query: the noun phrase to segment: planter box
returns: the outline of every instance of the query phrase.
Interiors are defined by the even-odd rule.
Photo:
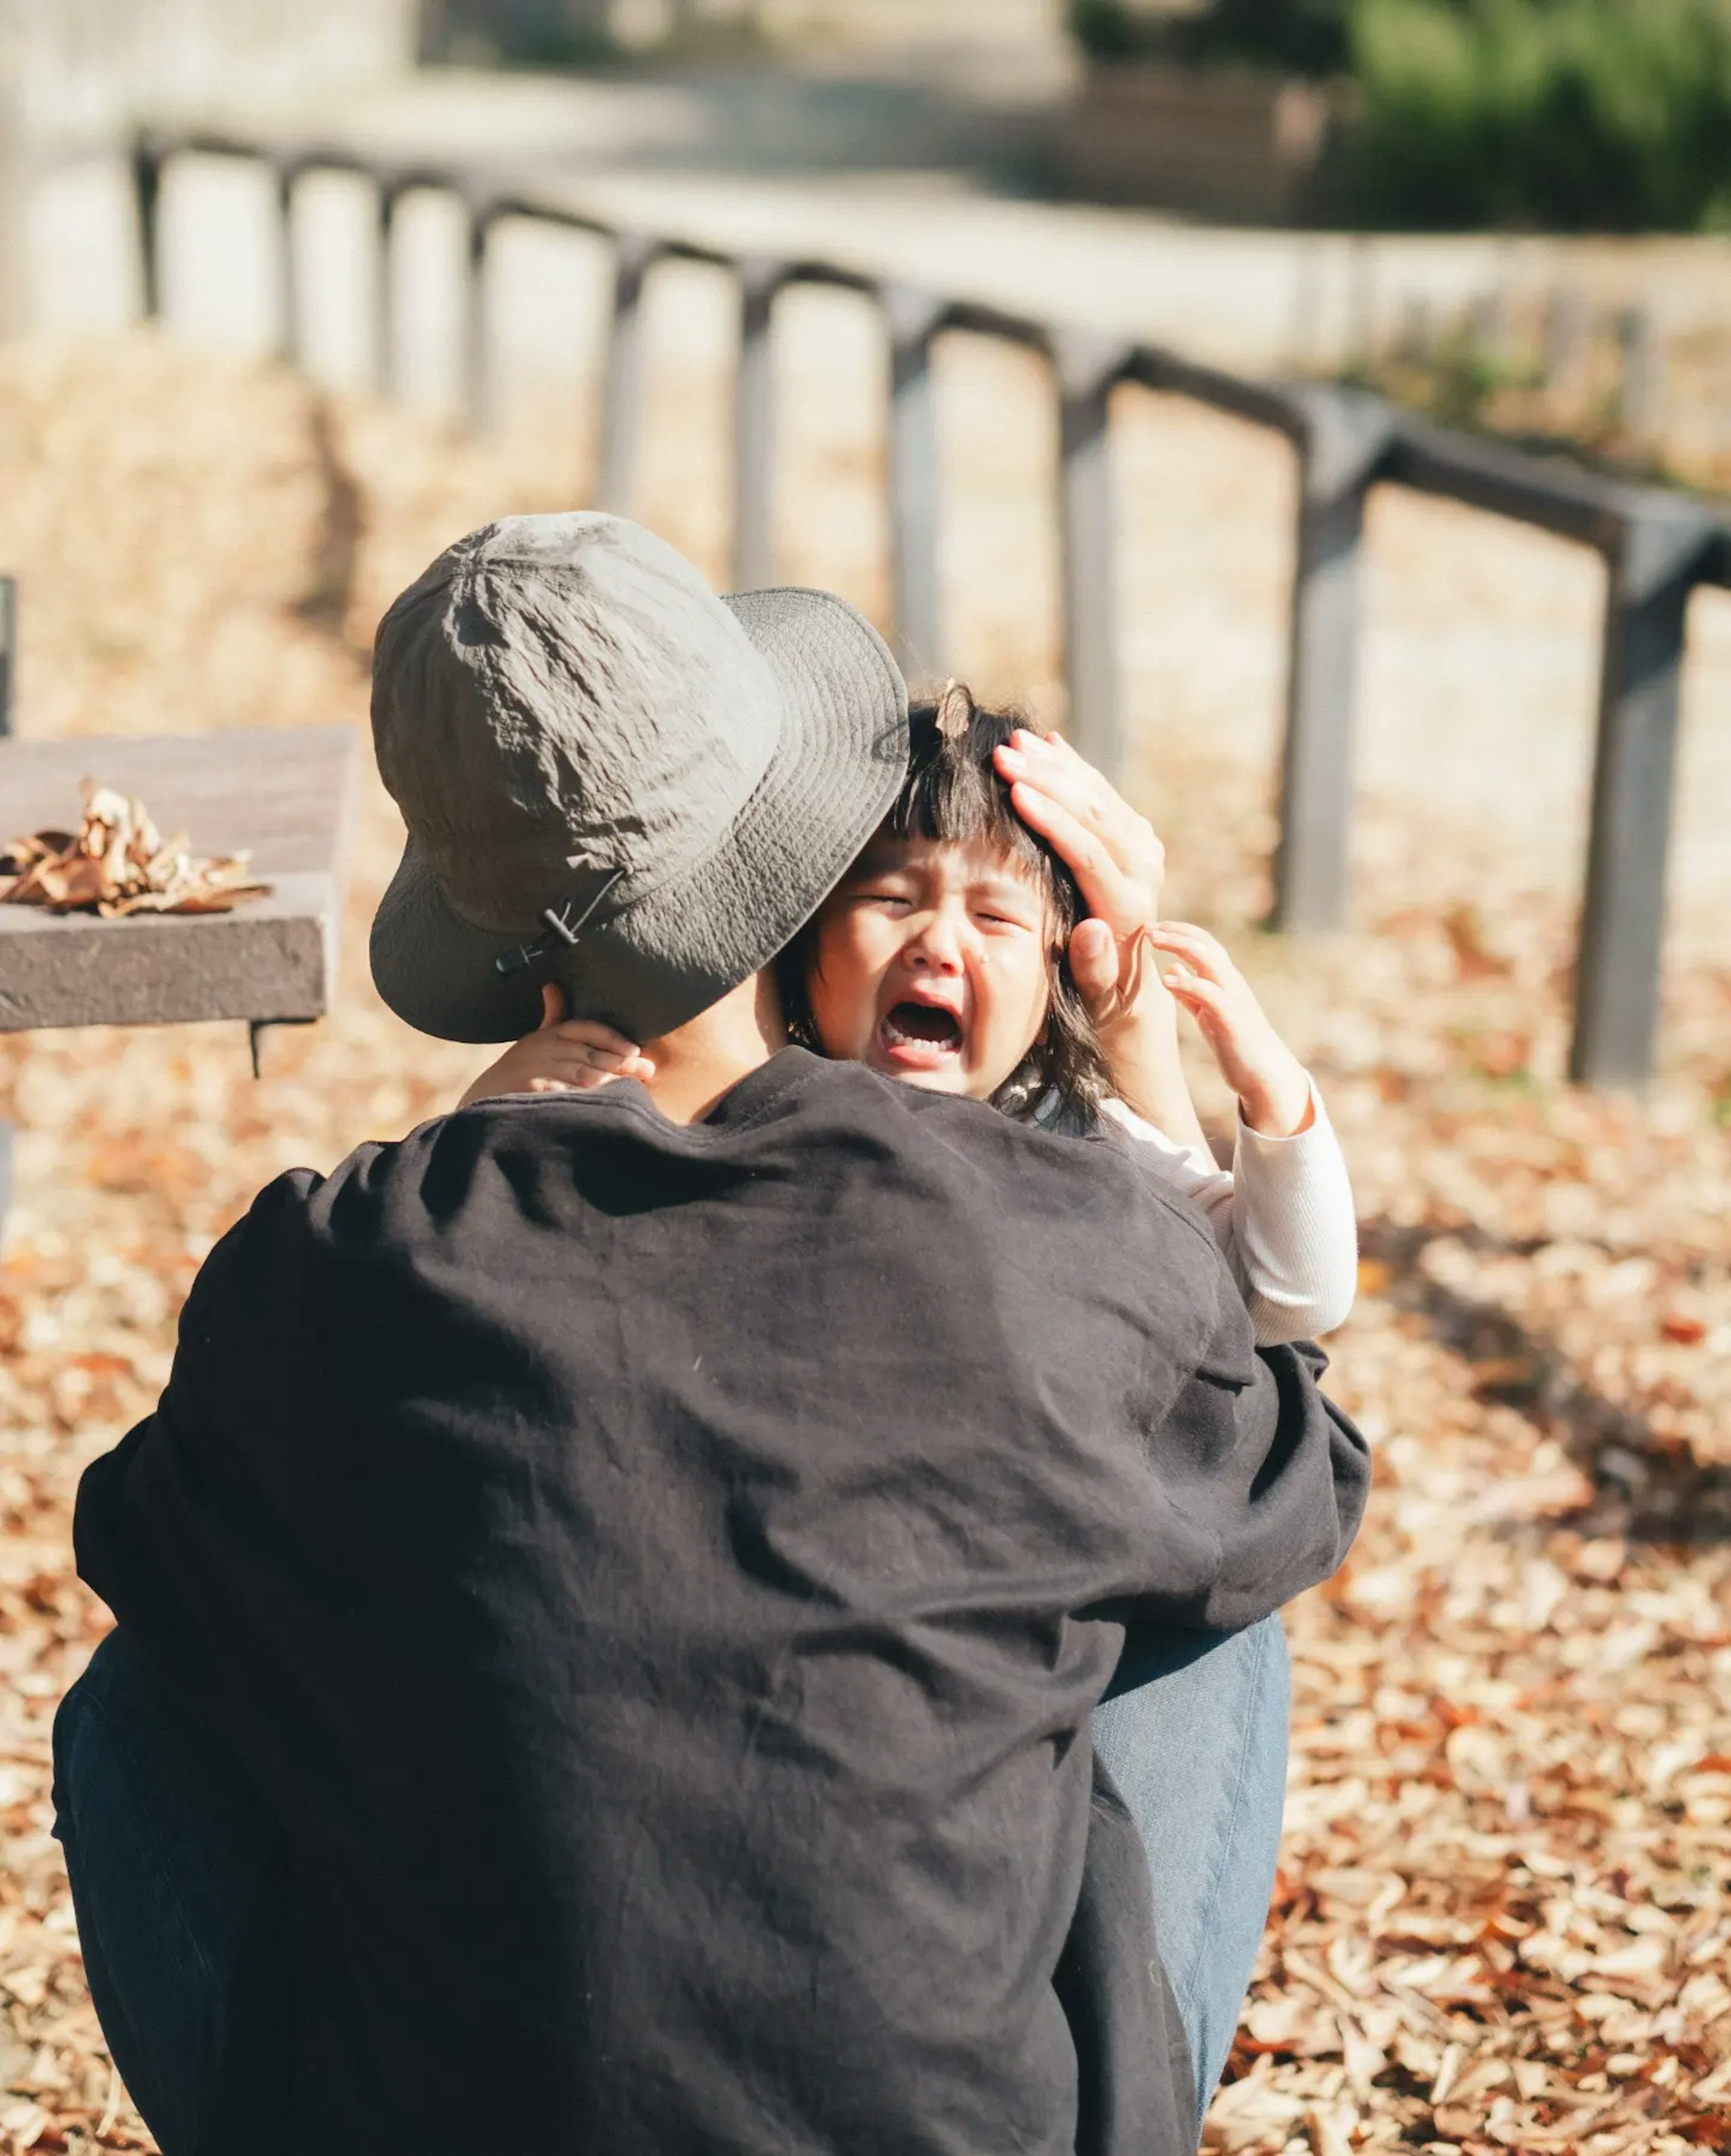
[[[1165,63],[1132,63],[1092,66],[1077,97],[1059,122],[1053,146],[1053,178],[1065,193],[1107,203],[1168,208],[1218,220],[1254,224],[1288,223],[1314,217],[1326,210],[1328,156],[1340,121],[1340,95],[1326,85],[1244,70],[1200,70]]]

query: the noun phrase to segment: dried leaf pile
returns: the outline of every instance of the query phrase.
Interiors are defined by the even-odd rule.
[[[1237,751],[1277,632],[1281,564],[1267,538],[1266,468],[1215,424],[1164,413],[1161,467],[1189,490],[1197,583],[1176,551],[1153,562],[1176,613],[1133,639],[1133,690],[1150,758],[1141,790],[1169,842],[1174,907],[1222,928],[1322,1082],[1353,1166],[1366,1251],[1358,1310],[1335,1342],[1333,1383],[1379,1450],[1372,1517],[1343,1577],[1289,1613],[1295,1666],[1294,1761],[1277,1904],[1233,2068],[1207,2131],[1233,2151],[1682,2151],[1731,2146],[1731,978],[1721,943],[1683,937],[1667,972],[1664,1079],[1645,1106],[1578,1094],[1562,1085],[1574,907],[1549,860],[1441,813],[1429,776],[1367,788],[1358,875],[1363,932],[1333,946],[1292,949],[1246,928],[1266,900],[1267,767]],[[255,1085],[239,1027],[0,1038],[0,1110],[18,1119],[20,1188],[0,1280],[0,2151],[148,2148],[115,2089],[84,1988],[48,1803],[49,1719],[106,1620],[71,1576],[66,1527],[78,1471],[150,1406],[167,1372],[176,1311],[210,1242],[272,1173],[403,1129],[452,1101],[482,1058],[412,1036],[381,1009],[365,980],[365,921],[394,864],[398,827],[376,788],[363,816],[342,1009],[325,1025],[272,1042]],[[365,645],[380,608],[446,539],[501,508],[544,506],[534,488],[420,420],[319,400],[281,373],[133,342],[67,354],[0,354],[0,557],[24,569],[24,726],[49,732],[362,717]],[[1016,408],[984,377],[954,449],[956,474],[998,506],[957,514],[959,670],[991,639],[1038,696],[1050,665],[1037,588],[997,523],[1045,500],[1007,469]],[[1535,650],[1523,625],[1578,594],[1545,542],[1503,539],[1474,633],[1526,672],[1530,725],[1514,747],[1533,828],[1569,814],[1579,776],[1574,630]],[[1389,694],[1431,695],[1436,599],[1481,575],[1483,527],[1400,502],[1379,513],[1381,560],[1399,572],[1376,632]],[[872,562],[844,557],[822,465],[789,495],[790,572],[871,594]],[[1711,639],[1694,752],[1716,754],[1731,684]],[[672,483],[649,508],[675,542],[694,542]],[[1684,851],[1679,910],[1699,905],[1698,852]]]
[[[227,911],[246,901],[269,895],[270,886],[249,880],[249,855],[200,858],[191,855],[185,832],[164,841],[141,803],[88,779],[81,788],[82,821],[78,833],[42,830],[0,845],[0,903],[32,905],[58,913],[88,911],[110,920],[140,912],[187,914]]]

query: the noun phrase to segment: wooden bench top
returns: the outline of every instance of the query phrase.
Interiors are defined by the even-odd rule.
[[[115,921],[0,903],[0,1032],[91,1024],[149,1024],[234,1019],[260,1023],[312,1019],[326,1012],[334,985],[341,909],[357,795],[360,737],[352,726],[237,730],[179,737],[88,736],[49,740],[0,738],[0,843],[39,829],[77,829],[80,783],[86,776],[140,799],[165,835],[184,829],[196,855],[251,852],[251,869],[273,891],[227,914],[131,916]]]

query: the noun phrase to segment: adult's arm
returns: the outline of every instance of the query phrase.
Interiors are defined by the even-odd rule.
[[[162,1676],[200,1713],[215,1708],[221,1673],[239,1671],[280,1613],[274,1571],[297,1557],[287,1539],[305,1521],[285,1519],[259,1471],[261,1452],[290,1484],[297,1473],[290,1450],[272,1445],[274,1411],[284,1405],[291,1421],[316,1391],[321,1343],[308,1334],[304,1303],[306,1205],[320,1179],[300,1169],[270,1184],[203,1261],[182,1312],[172,1373],[155,1411],[85,1470],[78,1493],[73,1536],[80,1576],[108,1605]],[[320,1510],[309,1491],[306,1519]]]
[[[1172,1512],[1184,1522],[1186,1541],[1204,1559],[1182,1612],[1163,1592],[1150,1599],[1148,1615],[1228,1630],[1254,1623],[1337,1571],[1359,1530],[1370,1483],[1369,1454],[1364,1438],[1318,1384],[1327,1358],[1312,1342],[1298,1342],[1251,1350],[1250,1323],[1241,1301],[1230,1291],[1223,1265],[1221,1308],[1208,1349],[1150,1440],[1152,1467]]]

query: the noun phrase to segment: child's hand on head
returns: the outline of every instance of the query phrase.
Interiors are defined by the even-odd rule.
[[[1275,1029],[1251,988],[1218,940],[1196,926],[1159,921],[1147,932],[1149,943],[1174,961],[1163,978],[1174,1000],[1194,1017],[1228,1085],[1235,1091],[1246,1124],[1265,1137],[1295,1137],[1314,1120],[1310,1076]]]
[[[565,1019],[563,991],[549,983],[542,988],[543,1017],[541,1027],[506,1050],[465,1091],[458,1106],[512,1093],[588,1091],[619,1078],[650,1079],[655,1065],[640,1054],[636,1045],[598,1021]]]

